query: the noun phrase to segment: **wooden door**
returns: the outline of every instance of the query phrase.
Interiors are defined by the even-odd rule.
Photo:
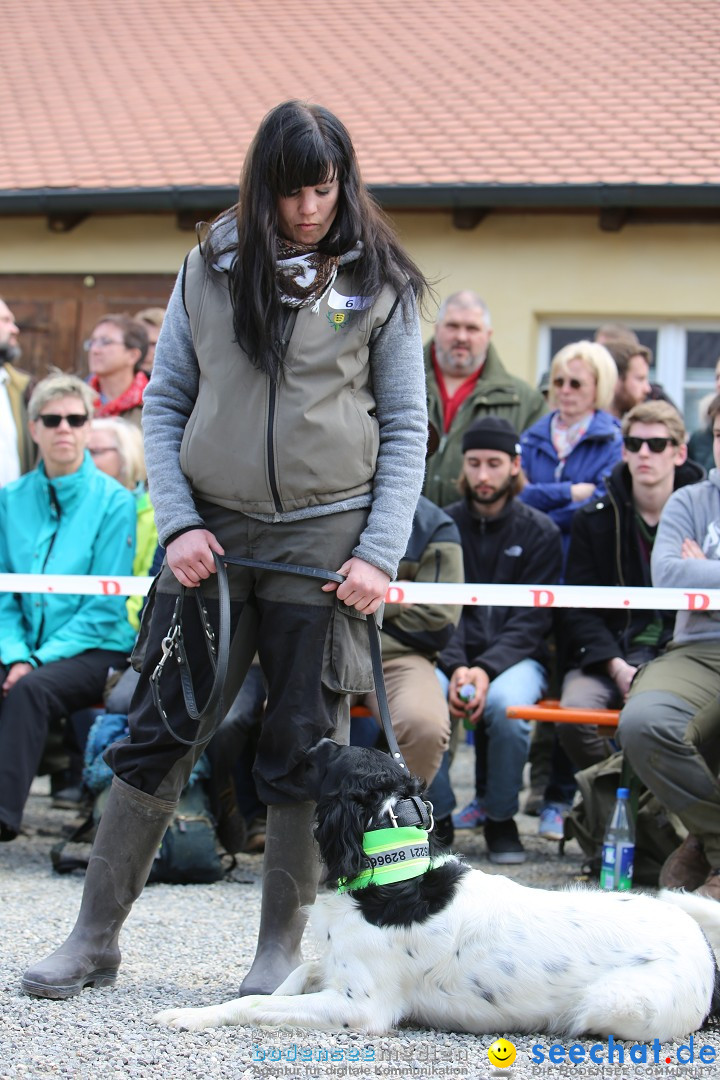
[[[166,306],[175,281],[175,274],[155,275],[0,275],[0,296],[9,306],[19,327],[22,356],[18,365],[38,378],[43,377],[51,366],[83,376],[87,375],[87,359],[81,345],[104,314],[128,312],[132,314],[145,308]]]

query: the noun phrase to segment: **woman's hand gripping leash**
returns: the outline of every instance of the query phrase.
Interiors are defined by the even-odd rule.
[[[348,606],[353,607],[365,615],[374,614],[383,602],[391,581],[390,576],[383,571],[358,557],[351,557],[336,572],[346,578],[342,585],[331,581],[321,587],[324,592],[336,591],[338,599]]]

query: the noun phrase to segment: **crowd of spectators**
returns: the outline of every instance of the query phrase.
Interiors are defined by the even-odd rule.
[[[425,353],[430,436],[426,480],[398,577],[405,580],[703,588],[716,587],[720,533],[720,395],[702,401],[700,429],[689,438],[678,410],[651,378],[652,354],[627,327],[606,325],[589,341],[572,342],[555,355],[539,390],[506,368],[493,344],[490,310],[479,295],[466,289],[444,299]],[[384,675],[398,740],[412,770],[428,782],[440,835],[452,843],[456,829],[482,829],[490,861],[510,865],[526,858],[515,821],[533,752],[531,724],[505,716],[508,705],[534,703],[554,688],[563,708],[621,708],[616,741],[588,725],[562,724],[541,734],[550,742],[538,828],[545,837],[558,838],[573,795],[573,772],[602,761],[621,746],[636,775],[682,823],[688,835],[663,873],[664,884],[692,888],[720,900],[720,729],[717,616],[710,612],[527,609],[438,605],[387,605],[382,633]],[[8,305],[0,299],[0,572],[148,575],[162,558],[147,488],[141,431],[142,404],[164,315],[163,308],[103,316],[86,339],[88,375],[83,379],[58,371],[37,382],[20,368],[19,329]],[[136,679],[127,662],[139,625],[143,599],[0,592],[0,840],[11,840],[21,831],[24,802],[53,732],[85,705],[97,705],[119,680],[127,707]],[[262,722],[266,683],[256,662],[210,749],[213,803],[220,840],[229,852],[248,848],[248,823],[263,813],[245,755]],[[467,728],[475,747],[475,791],[471,802],[457,813],[451,779],[454,747]],[[354,699],[353,742],[381,743],[378,703],[370,689]]]

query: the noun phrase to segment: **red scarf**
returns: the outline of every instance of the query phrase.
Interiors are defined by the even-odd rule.
[[[149,381],[148,376],[143,372],[138,372],[127,390],[114,399],[103,404],[97,404],[93,416],[100,418],[118,416],[135,408],[142,407],[143,392]],[[88,384],[95,393],[100,397],[100,385],[98,375],[92,375]]]

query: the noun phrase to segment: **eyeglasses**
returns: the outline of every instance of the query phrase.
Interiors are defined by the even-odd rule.
[[[57,414],[42,414],[38,416],[38,420],[42,423],[44,427],[52,429],[58,428],[63,420],[66,420],[71,428],[81,428],[88,422],[89,418],[88,414],[69,414],[65,415]]]
[[[631,436],[625,436],[623,439],[624,447],[631,453],[635,453],[639,452],[644,444],[647,445],[649,450],[653,453],[658,454],[664,452],[668,445],[677,446],[678,444],[676,440],[670,437],[661,437],[643,438]]]
[[[107,347],[111,345],[124,345],[124,341],[121,339],[111,339],[104,337],[91,338],[86,339],[83,343],[83,350],[88,351],[93,347]]]
[[[588,385],[587,383],[583,382],[576,378],[564,378],[559,376],[552,379],[552,384],[555,388],[560,389],[567,383],[571,389],[576,391]]]
[[[89,452],[93,457],[108,453],[109,452],[119,452],[117,447],[109,447],[89,448]]]

